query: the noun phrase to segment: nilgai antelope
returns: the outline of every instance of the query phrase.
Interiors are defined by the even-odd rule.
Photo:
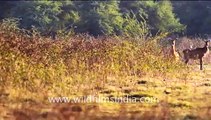
[[[205,41],[205,43],[204,47],[200,48],[192,49],[187,49],[183,50],[184,58],[186,65],[190,59],[196,60],[197,59],[201,60],[200,61],[200,70],[203,70],[203,57],[205,57],[209,52],[209,47],[208,49],[209,45],[209,41]]]
[[[174,60],[178,61],[180,59],[180,55],[179,54],[176,50],[176,42],[174,38],[172,41],[171,48],[171,52],[170,50],[171,56],[172,56]]]
[[[180,55],[179,54],[176,50],[176,42],[177,38],[173,39],[174,38],[169,38],[167,39],[170,43],[170,47],[166,48],[163,48],[162,51],[165,57],[168,58],[172,59],[173,60],[178,61],[180,59]]]

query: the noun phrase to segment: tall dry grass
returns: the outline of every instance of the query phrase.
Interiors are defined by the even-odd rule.
[[[166,35],[159,35],[152,38],[133,40],[132,38],[120,37],[100,37],[96,38],[86,35],[75,35],[64,40],[62,39],[53,40],[49,38],[43,37],[36,33],[18,29],[16,24],[5,24],[4,22],[0,24],[0,78],[2,91],[10,91],[11,96],[20,97],[24,92],[35,97],[38,92],[42,94],[44,97],[54,95],[70,95],[78,92],[90,90],[99,87],[103,87],[109,77],[116,77],[118,82],[127,76],[134,76],[138,77],[149,76],[181,76],[179,73],[186,71],[187,67],[183,65],[184,64],[164,57],[160,45],[158,45],[158,41]]]

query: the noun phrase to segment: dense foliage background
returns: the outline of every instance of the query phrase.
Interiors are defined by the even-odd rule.
[[[43,34],[47,35],[61,31],[71,31],[77,33],[87,33],[91,35],[97,36],[102,35],[119,35],[138,36],[150,32],[154,34],[158,32],[178,32],[180,33],[184,31],[187,24],[190,20],[186,18],[187,14],[189,15],[192,10],[188,9],[194,9],[194,4],[189,2],[179,2],[173,3],[174,8],[172,7],[172,3],[169,1],[117,1],[110,0],[104,1],[92,1],[94,0],[86,1],[52,1],[45,0],[41,1],[1,1],[0,12],[0,19],[9,18],[17,18],[20,22],[19,27],[29,29],[35,26]],[[194,34],[199,31],[190,31],[189,28],[190,25],[188,24],[188,33]],[[187,12],[180,11],[180,8],[187,8]],[[209,5],[201,3],[202,8],[206,11],[206,8],[202,5]],[[202,25],[203,30],[207,30],[205,24],[204,28]],[[203,13],[205,17],[207,13]],[[179,18],[182,20],[180,24]],[[190,24],[194,24],[193,20]],[[202,15],[200,14],[193,14],[196,15]],[[209,19],[205,21],[209,22]],[[200,21],[204,21],[203,19]]]
[[[123,0],[117,1],[112,0],[102,1],[95,1],[91,0],[87,1],[50,1],[46,0],[38,1],[25,1],[21,0],[19,1],[1,1],[0,12],[0,19],[9,18],[18,18],[20,22],[19,28],[25,28],[29,29],[34,26],[41,32],[46,35],[62,31],[78,33],[87,33],[94,36],[103,35],[119,35],[138,36],[141,34],[149,33],[155,34],[158,32],[174,32],[179,33],[185,35],[197,35],[210,34],[211,30],[209,26],[211,22],[210,11],[211,6],[211,2],[205,1],[160,1],[121,1]]]

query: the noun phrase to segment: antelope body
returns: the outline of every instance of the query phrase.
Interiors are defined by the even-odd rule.
[[[162,52],[163,52],[165,58],[170,58],[170,60],[172,60],[179,61],[180,59],[180,55],[176,50],[176,44],[175,43],[177,42],[174,42],[178,39],[176,38],[177,39],[167,38],[169,39],[166,39],[170,41],[170,45],[171,46],[162,48]]]
[[[209,47],[208,49],[209,45],[209,41],[206,41],[204,47],[200,48],[192,49],[187,49],[183,50],[184,58],[186,65],[190,59],[196,60],[197,59],[201,60],[200,61],[200,70],[203,70],[203,57],[205,57],[209,52]]]
[[[180,57],[177,51],[176,50],[176,46],[175,48],[176,44],[174,39],[172,42],[171,49],[171,56],[172,56],[174,60],[178,61],[180,58]]]

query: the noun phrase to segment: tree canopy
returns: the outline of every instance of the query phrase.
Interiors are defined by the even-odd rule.
[[[207,25],[210,21],[209,13],[211,14],[209,10],[211,4],[208,2],[194,2],[192,3],[187,1],[183,2],[161,1],[115,1],[111,0],[101,1],[95,1],[91,0],[87,1],[47,1],[49,0],[37,1],[34,0],[30,1],[1,1],[0,12],[0,19],[9,18],[20,18],[20,28],[24,28],[29,29],[33,26],[37,28],[41,33],[47,33],[52,31],[56,32],[60,30],[65,30],[67,31],[72,30],[76,33],[87,33],[91,35],[97,36],[102,35],[124,35],[135,36],[149,32],[154,34],[158,32],[184,32],[191,35],[201,33],[209,33],[210,29]]]
[[[187,26],[186,33],[188,35],[198,35],[209,34],[211,33],[211,29],[209,26],[211,22],[211,2],[207,1],[177,1],[179,2],[174,1],[173,3],[174,9],[175,14],[180,18],[181,23],[186,25]]]

